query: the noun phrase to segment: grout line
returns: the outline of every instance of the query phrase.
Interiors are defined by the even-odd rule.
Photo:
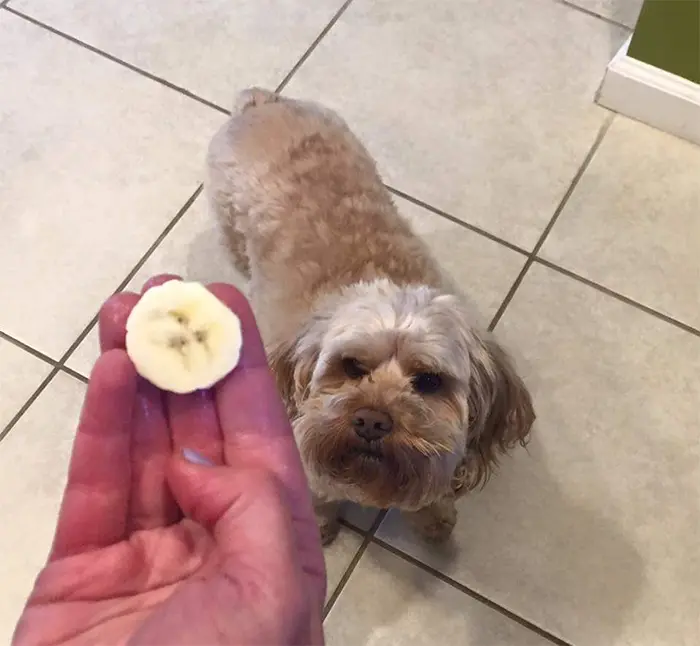
[[[85,384],[89,384],[89,379],[82,374],[65,365],[58,366],[61,371],[65,373],[79,381]]]
[[[548,268],[598,291],[623,303],[661,320],[695,336],[700,337],[700,330],[692,326],[632,299],[620,293],[614,291],[596,282],[540,257],[535,257],[534,262]]]
[[[352,523],[341,517],[337,519],[340,525],[350,530],[363,536],[367,535],[369,530],[365,530],[357,526]]]
[[[147,71],[137,67],[79,39],[55,28],[9,6],[0,4],[0,8],[22,19],[48,31],[92,52],[110,61],[118,64],[142,76],[158,83],[206,106],[214,109],[221,113],[229,115],[230,111],[210,101]]]
[[[340,526],[343,527],[352,533],[357,534],[363,537],[366,536],[369,530],[364,530],[358,527],[341,517],[337,519]]]
[[[333,27],[351,4],[353,0],[346,0],[334,15],[329,22],[319,34],[309,47],[280,83],[275,90],[276,95],[281,93],[288,84],[299,69],[306,61],[327,34]]]
[[[572,180],[569,187],[560,201],[553,215],[531,252],[531,257],[535,257],[539,252],[551,231],[590,164],[593,159],[612,124],[616,115],[613,113],[609,113],[602,124],[590,149]]]
[[[0,331],[0,339],[4,340],[16,346],[37,358],[53,366],[57,366],[58,362],[49,356],[4,332]]]
[[[598,150],[614,119],[615,114],[608,114],[584,160],[572,180],[568,188],[556,208],[553,214],[529,255],[523,267],[513,283],[488,327],[488,331],[493,331],[503,315],[548,236],[558,219]]]
[[[628,33],[632,33],[634,29],[622,23],[591,10],[573,3],[571,0],[553,0],[558,4],[565,6],[571,9],[602,21],[613,26],[620,28]]]
[[[537,625],[518,615],[465,585],[453,579],[442,572],[428,565],[380,539],[373,537],[371,541],[385,550],[438,579],[502,615],[537,634],[557,646],[573,646],[570,643],[558,637]]]
[[[531,263],[529,258],[533,253],[458,218],[412,196],[390,186],[385,185],[389,191],[429,211],[477,234],[481,235],[518,253],[528,256],[528,268],[534,263],[547,267],[578,282],[582,283],[607,295],[691,334],[700,337],[700,329],[694,327],[624,295],[555,263],[538,256],[534,256]],[[362,530],[345,521],[347,526],[358,531]],[[553,223],[546,229],[547,235],[551,230]],[[496,323],[492,322],[488,329],[492,330]],[[536,250],[540,252],[542,244]],[[521,273],[525,274],[523,266]],[[611,119],[615,116],[612,112]]]
[[[33,393],[27,400],[15,415],[0,433],[0,443],[5,438],[20,419],[48,385],[53,378],[60,370],[59,366],[56,365]]]
[[[539,256],[534,256],[529,266],[534,263],[539,264],[599,291],[604,294],[644,312],[695,336],[700,336],[700,329],[676,319],[594,281]],[[427,210],[477,234],[481,235],[516,252],[529,257],[532,253],[491,233],[447,213],[393,187],[385,185],[389,191]],[[346,521],[347,526],[358,531],[363,531]],[[540,245],[538,252],[542,249]],[[612,114],[611,118],[616,115]]]
[[[695,335],[699,335],[698,330],[690,326],[639,303],[559,266],[539,258],[529,258],[506,296],[489,327],[491,331],[497,324],[532,263],[537,262],[579,281]],[[29,22],[141,75],[225,114],[229,114],[228,110],[152,74],[48,25],[30,16],[8,6],[11,0],[3,0],[0,4],[1,8]],[[496,242],[517,253],[533,256],[524,249],[477,226],[456,217],[392,186],[385,185],[390,192],[464,228]],[[275,92],[281,92],[298,70],[351,4],[353,0],[346,0],[330,21],[280,84]],[[560,4],[622,28],[633,31],[624,25],[596,13],[573,4],[567,0],[553,0]],[[56,361],[10,337],[6,339],[18,345],[35,356],[55,366]],[[551,229],[550,225],[546,231],[547,235]],[[95,321],[89,324],[90,330]],[[581,178],[575,177],[575,183]]]
[[[87,378],[65,365],[66,361],[89,333],[98,321],[98,316],[96,314],[58,361],[51,360],[54,368],[0,433],[0,442],[7,436],[23,415],[43,391],[55,375],[61,370],[86,384]],[[124,289],[153,253],[162,241],[181,219],[203,190],[203,186],[201,183],[194,192],[171,220],[162,232],[128,274],[113,293],[118,293]],[[31,350],[27,345],[27,351]]]
[[[527,259],[510,288],[501,304],[489,323],[487,330],[492,333],[502,317],[505,311],[512,300],[517,290],[522,283],[526,274],[533,262],[531,258]]]
[[[143,266],[161,243],[182,218],[203,190],[203,186],[201,183],[164,229],[137,263],[129,272],[116,289],[113,294],[119,293],[125,289],[133,278]],[[99,314],[97,313],[61,358],[58,363],[61,368],[65,367],[65,362],[90,332],[94,326],[98,321]]]
[[[165,238],[179,222],[202,192],[204,184],[200,184],[153,243],[124,279],[114,293],[123,291]]]
[[[392,193],[408,201],[473,232],[481,235],[516,252],[527,256],[530,252],[473,224],[460,219],[419,199],[389,185],[384,186]]]
[[[337,601],[369,545],[372,541],[374,534],[381,524],[388,512],[385,510],[379,512],[368,532],[361,532],[364,537],[363,541],[344,573],[325,605],[322,618],[324,622]]]

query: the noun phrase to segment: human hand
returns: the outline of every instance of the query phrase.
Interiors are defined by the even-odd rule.
[[[232,286],[216,284],[208,288],[241,318],[243,346],[239,367],[212,389],[187,395],[164,394],[138,376],[124,349],[126,319],[140,296],[131,292],[115,295],[102,307],[99,324],[102,353],[92,373],[73,449],[67,483],[49,561],[38,577],[13,639],[14,645],[103,644],[191,645],[246,644],[285,646],[293,644],[323,644],[321,614],[325,596],[325,567],[306,481],[287,417],[277,392],[252,312],[244,297]],[[144,290],[173,277],[159,277],[148,282]]]

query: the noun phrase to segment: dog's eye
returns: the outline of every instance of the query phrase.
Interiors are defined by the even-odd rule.
[[[348,377],[352,379],[358,379],[369,373],[356,359],[352,358],[343,358],[342,363],[343,369]]]
[[[434,373],[417,373],[413,379],[413,386],[415,390],[422,394],[432,394],[440,390],[443,384],[442,376]]]

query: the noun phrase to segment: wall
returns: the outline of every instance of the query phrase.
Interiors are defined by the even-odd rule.
[[[628,52],[629,56],[687,79],[700,84],[700,0],[646,0],[642,8]]]

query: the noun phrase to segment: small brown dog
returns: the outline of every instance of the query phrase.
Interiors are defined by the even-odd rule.
[[[445,540],[456,522],[455,496],[486,481],[499,453],[525,441],[535,417],[530,396],[501,347],[473,326],[463,302],[407,222],[400,217],[370,155],[338,115],[318,105],[282,98],[265,90],[253,89],[242,92],[230,119],[215,136],[208,151],[208,193],[213,210],[226,231],[239,269],[249,276],[251,296],[281,393],[287,406],[315,502],[324,543],[330,542],[338,531],[338,504],[347,500],[370,506],[400,508],[427,539]]]

